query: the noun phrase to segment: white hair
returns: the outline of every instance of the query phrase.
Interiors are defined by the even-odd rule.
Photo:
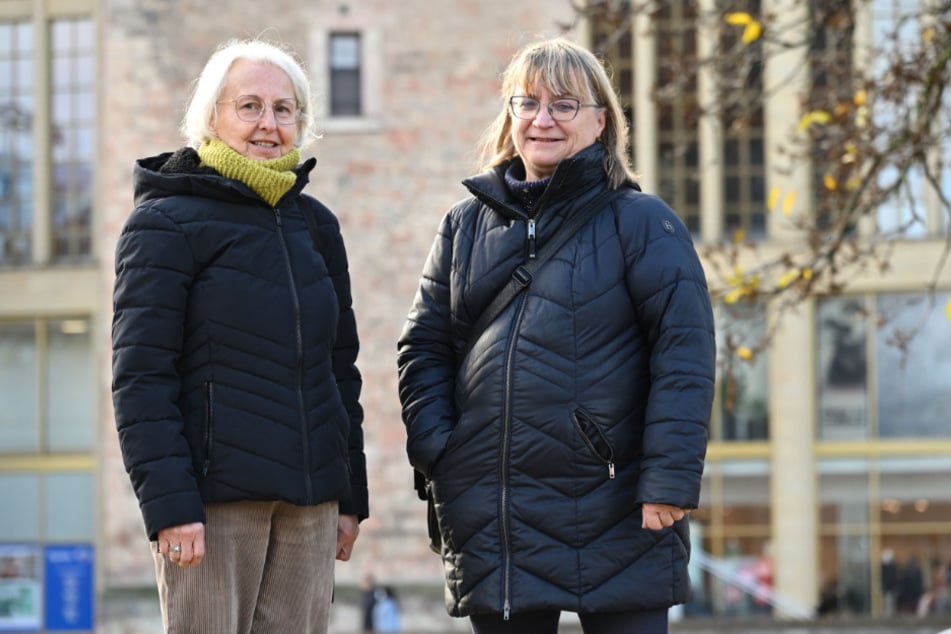
[[[303,114],[297,123],[296,146],[302,147],[314,137],[313,127],[314,123],[310,83],[301,64],[292,53],[278,45],[259,40],[242,40],[234,39],[221,44],[208,60],[197,79],[179,130],[189,145],[196,148],[215,135],[209,126],[215,114],[216,104],[224,88],[228,72],[235,61],[240,59],[271,64],[284,71],[291,81]]]

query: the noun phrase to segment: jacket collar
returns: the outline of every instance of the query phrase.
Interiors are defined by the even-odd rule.
[[[606,177],[603,164],[604,146],[598,141],[577,154],[560,162],[551,178],[547,188],[535,206],[536,214],[542,213],[551,204],[569,202],[583,195],[598,186],[606,187]],[[462,182],[475,197],[488,206],[508,217],[522,217],[526,215],[521,206],[505,184],[505,173],[514,162],[521,162],[521,157],[516,157],[480,174],[466,179]]]
[[[229,202],[247,202],[250,198],[264,205],[260,197],[249,187],[239,181],[226,178],[210,167],[201,166],[197,152],[192,147],[183,147],[178,150],[140,159],[135,163],[133,177],[135,206],[152,199],[178,195],[208,196]],[[316,164],[316,159],[311,157],[296,167],[297,181],[285,196],[298,196],[309,181],[309,174]]]

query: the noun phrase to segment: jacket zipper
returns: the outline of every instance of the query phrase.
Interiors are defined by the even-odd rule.
[[[204,381],[205,399],[205,433],[204,440],[206,452],[206,456],[202,468],[202,478],[206,477],[210,468],[212,453],[213,430],[214,410],[214,383],[211,381]]]
[[[527,223],[527,239],[528,247],[527,251],[529,259],[536,259],[536,222],[534,217],[529,217]]]
[[[510,335],[509,343],[506,350],[503,410],[502,429],[502,450],[500,456],[500,512],[503,559],[503,619],[507,621],[510,617],[511,569],[510,520],[508,506],[509,502],[508,469],[511,429],[511,394],[512,374],[514,362],[514,350],[520,323],[524,312],[526,294],[522,293],[518,298],[518,304]]]
[[[282,217],[278,206],[273,209],[289,281],[289,285],[293,307],[296,350],[296,389],[300,418],[306,499],[310,503],[313,497],[313,487],[310,472],[310,453],[305,404],[303,396],[303,353],[302,330],[300,300],[293,274],[293,269],[283,229]]]

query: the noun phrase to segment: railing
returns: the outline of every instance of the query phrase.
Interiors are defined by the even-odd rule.
[[[696,547],[691,550],[691,562],[717,578],[739,589],[779,610],[785,618],[796,620],[812,620],[817,615],[812,607],[804,606],[799,603],[747,578],[737,575],[734,569],[705,551]]]

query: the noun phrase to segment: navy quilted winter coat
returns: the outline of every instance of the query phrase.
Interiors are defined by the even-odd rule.
[[[628,187],[570,240],[536,275],[533,283],[478,338],[469,354],[460,360],[473,323],[526,253],[526,216],[508,192],[503,180],[506,165],[464,182],[474,196],[459,203],[444,218],[425,267],[418,292],[399,341],[399,383],[410,463],[428,477],[442,536],[448,611],[454,616],[556,609],[583,612],[659,609],[687,600],[689,539],[686,519],[658,532],[641,529],[641,503],[665,503],[688,509],[698,505],[715,376],[714,325],[703,271],[685,226],[661,200]],[[565,214],[606,187],[600,143],[561,163],[538,206],[537,227],[539,249],[561,223]]]
[[[203,503],[249,500],[279,500],[306,506],[339,499],[341,513],[368,516],[359,373],[356,367],[358,341],[351,299],[347,258],[335,215],[313,198],[301,193],[314,160],[299,166],[297,184],[273,208],[243,184],[199,166],[196,152],[187,149],[138,161],[135,167],[135,208],[122,230],[116,249],[113,332],[113,399],[122,455],[140,505],[150,540],[164,527],[204,521]],[[315,215],[322,243],[318,253],[305,224],[304,213]]]

